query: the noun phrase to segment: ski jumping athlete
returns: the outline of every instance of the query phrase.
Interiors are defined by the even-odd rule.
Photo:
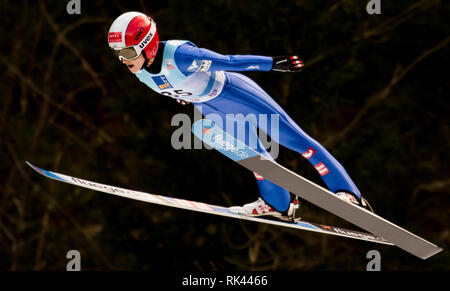
[[[247,55],[222,55],[206,49],[196,47],[193,43],[187,41],[171,40],[160,42],[155,22],[149,17],[139,12],[128,12],[121,15],[112,23],[108,35],[108,43],[114,54],[142,82],[158,93],[175,99],[182,104],[191,103],[206,115],[214,113],[224,118],[226,114],[242,115],[279,114],[279,144],[297,152],[306,158],[314,166],[329,189],[341,198],[349,202],[363,207],[367,205],[360,192],[342,166],[323,146],[306,134],[268,94],[249,78],[235,71],[267,71],[298,72],[302,70],[303,62],[298,56],[274,57]],[[257,201],[241,206],[231,207],[231,211],[252,216],[291,216],[298,204],[292,199],[288,191],[255,173],[261,197]],[[255,150],[272,160],[274,160],[260,143]],[[256,133],[257,124],[253,124],[252,130],[245,135]],[[230,132],[223,130],[234,136],[234,129]]]

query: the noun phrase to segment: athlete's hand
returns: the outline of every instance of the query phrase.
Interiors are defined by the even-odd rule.
[[[191,103],[183,100],[177,99],[176,100],[177,102],[183,105],[186,105]]]
[[[292,56],[285,56],[273,57],[273,62],[272,71],[287,72],[300,72],[304,66],[304,64],[302,60],[296,55]]]

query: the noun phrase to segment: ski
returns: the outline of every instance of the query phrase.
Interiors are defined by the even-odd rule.
[[[396,246],[422,259],[426,259],[442,251],[441,248],[369,211],[340,199],[330,191],[304,178],[290,170],[265,157],[230,135],[214,124],[212,120],[202,119],[195,122],[192,126],[192,133],[210,147],[214,148],[229,158],[253,172],[258,174],[293,193],[305,200],[367,231],[392,243]]]
[[[135,200],[161,205],[199,212],[251,221],[268,224],[326,234],[366,241],[381,244],[391,245],[393,244],[380,237],[367,233],[342,228],[303,221],[299,221],[295,223],[261,217],[253,217],[234,213],[225,207],[171,197],[153,194],[116,187],[86,180],[42,169],[26,162],[33,169],[44,176],[58,181],[102,192]]]

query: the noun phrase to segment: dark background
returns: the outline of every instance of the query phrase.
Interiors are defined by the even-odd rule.
[[[81,251],[81,270],[366,270],[366,253],[373,249],[381,251],[381,270],[449,270],[450,247],[449,216],[449,69],[449,4],[440,0],[382,1],[382,15],[368,15],[365,1],[346,0],[250,1],[81,1],[81,15],[67,15],[65,1],[1,1],[0,112],[0,270],[66,270],[66,252],[72,249]],[[300,53],[307,65],[301,74],[256,72],[246,73],[266,90],[306,132],[324,145],[344,166],[378,214],[444,248],[443,252],[425,261],[396,248],[302,231],[292,230],[149,204],[92,191],[46,179],[25,166],[26,160],[46,169],[125,188],[226,206],[246,203],[256,199],[258,191],[253,174],[216,152],[205,150],[174,150],[169,142],[175,128],[169,124],[173,115],[180,112],[193,115],[192,106],[183,106],[150,90],[122,66],[107,47],[107,32],[112,21],[122,13],[131,10],[143,11],[156,20],[161,40],[184,39],[223,54],[287,55]],[[323,186],[315,170],[296,153],[282,148],[278,162]],[[305,202],[301,215],[307,220],[347,227],[351,225]]]

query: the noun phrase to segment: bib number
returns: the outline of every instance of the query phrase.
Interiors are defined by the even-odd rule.
[[[163,95],[168,96],[172,98],[176,98],[192,96],[193,94],[189,92],[178,89],[179,90],[165,91],[160,93]]]

